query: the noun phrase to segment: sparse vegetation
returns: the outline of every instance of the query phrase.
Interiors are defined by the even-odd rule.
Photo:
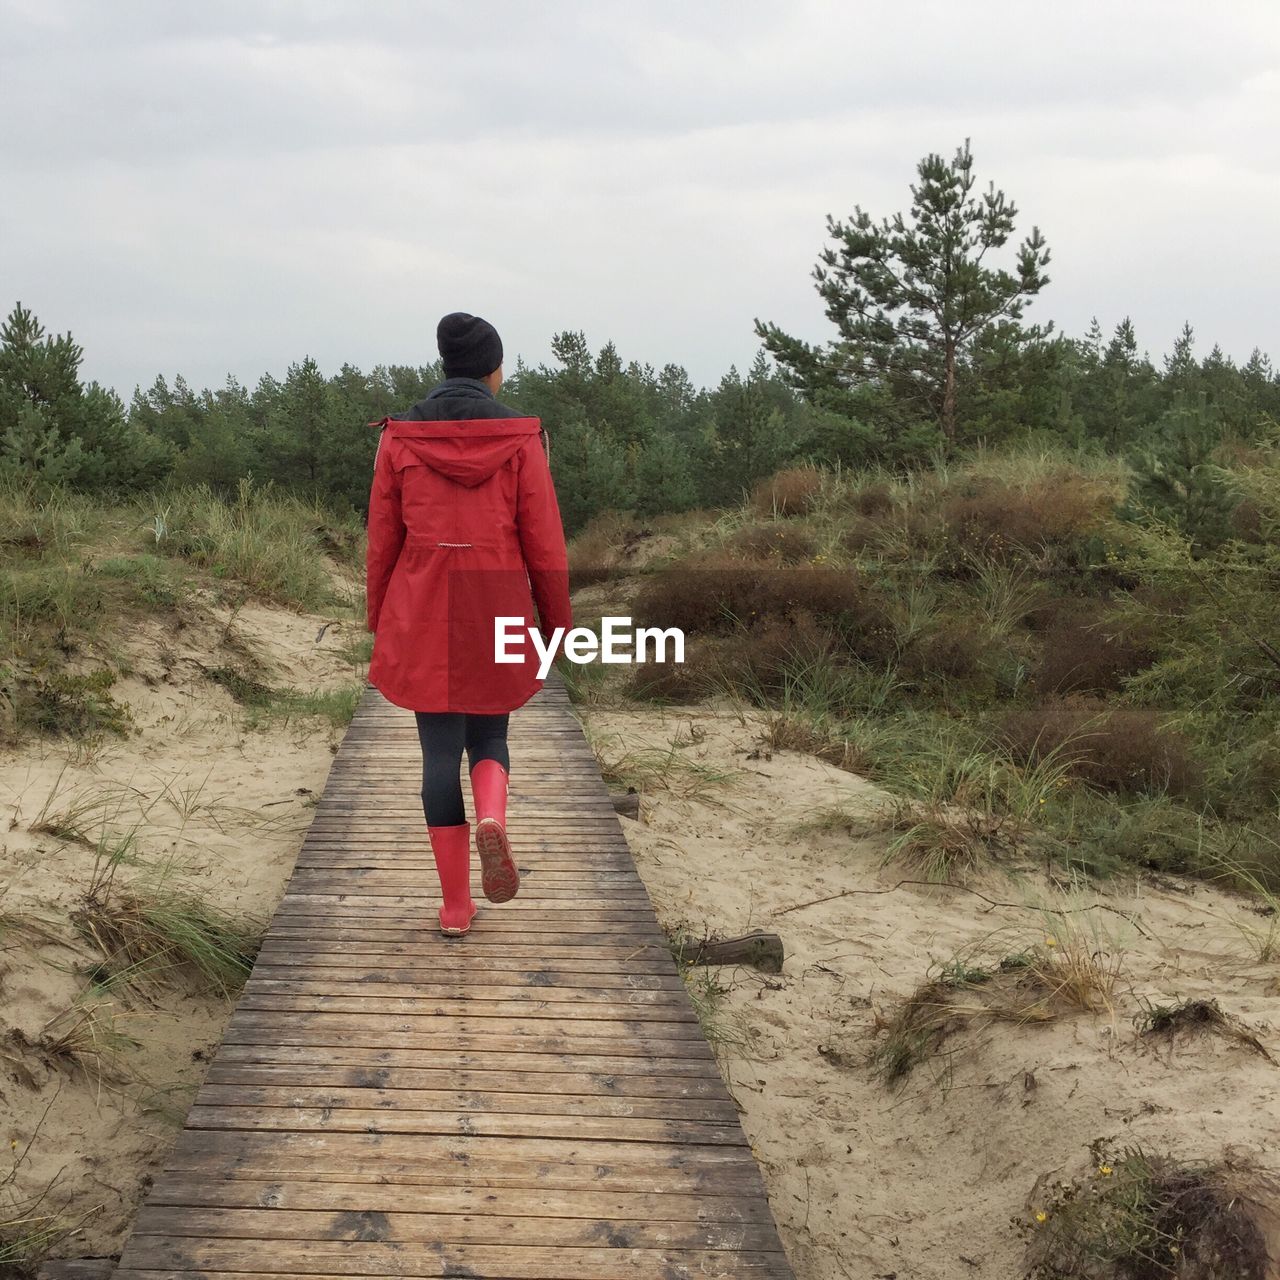
[[[349,602],[336,595],[333,579],[327,569],[326,545],[354,546],[357,540],[333,514],[317,504],[269,486],[257,487],[248,478],[240,480],[234,500],[227,500],[207,486],[160,492],[150,496],[139,510],[140,523],[148,517],[156,551],[188,561],[209,571],[216,578],[233,580],[264,600],[300,608],[320,609]]]
[[[665,750],[656,748],[620,748],[621,740],[616,735],[598,736],[588,732],[604,781],[623,790],[647,791],[662,790],[676,796],[714,800],[718,787],[732,777],[728,772],[704,765],[681,754],[682,749],[697,740],[696,726],[689,737],[679,732]]]
[[[1256,1035],[1243,1025],[1240,1020],[1224,1013],[1216,999],[1193,998],[1176,1001],[1170,1004],[1148,1003],[1134,1018],[1135,1027],[1145,1036],[1161,1036],[1171,1040],[1181,1035],[1214,1034],[1243,1045],[1267,1058],[1271,1056]]]
[[[923,983],[880,1026],[880,1037],[870,1059],[875,1074],[888,1085],[900,1082],[918,1066],[936,1057],[950,1038],[965,1028],[1003,1021],[1022,1024],[1045,1022],[1070,1014],[1115,1015],[1116,987],[1123,969],[1123,954],[1098,945],[1092,935],[1058,917],[1055,931],[989,960],[978,954],[965,954],[935,965]]]
[[[1030,1221],[1022,1224],[1028,1239],[1028,1277],[1032,1280],[1266,1280],[1269,1254],[1259,1218],[1258,1196],[1275,1191],[1260,1170],[1239,1161],[1192,1161],[1130,1145],[1115,1151],[1098,1142],[1091,1149],[1091,1171],[1075,1181],[1055,1183],[1041,1191]]]
[[[704,1035],[714,1047],[749,1049],[755,1039],[749,1020],[724,1008],[724,998],[728,990],[721,982],[713,966],[691,964],[688,959],[706,939],[705,929],[701,938],[689,922],[681,921],[666,929],[667,942],[691,1000]]]

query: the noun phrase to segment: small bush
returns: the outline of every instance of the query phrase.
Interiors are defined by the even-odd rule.
[[[805,514],[816,504],[823,490],[823,472],[813,467],[797,467],[783,470],[757,484],[751,494],[751,506],[761,514],[773,517],[788,517]]]
[[[838,642],[831,632],[810,616],[802,615],[786,617],[766,617],[758,627],[738,632],[728,638],[718,651],[718,668],[728,683],[735,687],[748,689],[758,697],[781,692],[796,672],[816,660],[829,659],[837,652]]]
[[[650,577],[639,592],[632,609],[638,625],[682,628],[688,634],[725,634],[740,628],[759,628],[768,620],[797,624],[810,620],[826,623],[863,657],[889,655],[894,647],[893,631],[884,607],[854,571],[810,567],[783,569],[740,560],[720,552],[700,554]]]
[[[873,518],[884,516],[894,509],[895,501],[888,483],[878,482],[854,490],[847,495],[843,504],[848,509],[864,517]]]
[[[617,573],[626,529],[630,526],[631,518],[625,514],[610,510],[598,514],[573,538],[568,547],[568,565],[571,590],[609,579]]]
[[[1036,611],[1041,639],[1040,655],[1034,679],[1037,688],[1046,693],[1101,693],[1122,689],[1125,678],[1149,666],[1156,656],[1153,647],[1139,635],[1122,633],[1116,625],[1108,625],[1108,612],[1101,602],[1079,598],[1058,599]]]
[[[1191,1162],[1129,1146],[1113,1153],[1097,1142],[1092,1147],[1093,1172],[1071,1183],[1055,1183],[1024,1228],[1029,1239],[1027,1258],[1031,1280],[1266,1280],[1269,1254],[1258,1220],[1258,1192],[1263,1180],[1259,1171],[1231,1162]]]
[[[1099,484],[1071,470],[1038,480],[1022,490],[986,477],[973,477],[943,499],[940,513],[950,544],[958,552],[998,561],[1037,555],[1051,548],[1070,549],[1096,530],[1114,502],[1108,491]]]
[[[943,620],[946,625],[937,625],[915,637],[902,649],[898,668],[905,675],[926,679],[940,677],[958,679],[970,678],[981,669],[991,647],[989,639],[965,620]]]
[[[644,663],[636,665],[627,687],[627,695],[636,700],[664,703],[684,704],[697,702],[711,691],[713,681],[700,659],[700,652],[691,645],[686,649],[686,662]]]
[[[1055,751],[1070,758],[1072,774],[1096,786],[1114,792],[1163,791],[1179,796],[1192,796],[1203,786],[1203,769],[1193,758],[1187,740],[1176,731],[1162,727],[1157,712],[1144,708],[1111,707],[1101,699],[1076,694],[1049,697],[1039,704],[1012,712],[1003,722],[1002,737],[1013,755],[1027,761],[1036,761]]]
[[[726,543],[728,549],[750,560],[757,561],[775,560],[790,565],[812,560],[818,554],[818,542],[814,534],[808,529],[788,523],[772,522],[764,524],[744,525]]]
[[[56,673],[41,677],[20,673],[11,668],[0,668],[0,708],[3,712],[4,737],[12,744],[29,732],[82,739],[94,739],[106,733],[128,735],[131,719],[128,708],[113,700],[110,690],[115,681],[115,673],[105,669],[89,674]]]

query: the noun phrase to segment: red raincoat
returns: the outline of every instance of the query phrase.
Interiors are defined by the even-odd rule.
[[[413,710],[498,714],[519,708],[541,688],[540,659],[528,633],[536,602],[539,628],[548,642],[556,628],[572,626],[564,532],[538,418],[478,418],[443,421],[383,420],[370,498],[367,551],[367,626],[375,635],[368,677],[390,702]],[[515,618],[506,652],[520,661],[496,661],[495,618]]]

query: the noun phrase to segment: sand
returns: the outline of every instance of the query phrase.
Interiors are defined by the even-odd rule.
[[[720,1059],[761,1165],[785,1247],[800,1280],[950,1280],[1021,1277],[1024,1244],[1013,1223],[1041,1207],[1047,1182],[1091,1173],[1090,1141],[1103,1138],[1196,1159],[1235,1151],[1274,1167],[1280,1132],[1280,1067],[1260,1052],[1223,1037],[1144,1038],[1132,1023],[1145,1004],[1208,996],[1246,1023],[1267,1051],[1280,1058],[1278,965],[1257,963],[1241,930],[1268,926],[1244,901],[1193,883],[1063,892],[1035,868],[988,876],[971,887],[1012,907],[996,907],[966,891],[900,884],[918,873],[885,863],[884,794],[862,779],[798,752],[764,750],[758,714],[738,707],[586,709],[583,716],[605,762],[662,750],[682,762],[644,789],[640,820],[621,824],[664,925],[696,937],[766,929],[782,935],[787,957],[780,977],[742,968],[693,971],[695,983],[714,982],[724,989],[710,1020]],[[965,1029],[895,1089],[879,1082],[868,1063],[881,1025],[937,964],[959,956],[996,958],[1051,939],[1061,947],[1078,942],[1121,965],[1113,1007],[1034,1025],[990,1023]],[[804,825],[835,806],[851,817],[844,829],[816,835]],[[1046,914],[1098,902],[1115,909]]]
[[[1009,1280],[1022,1275],[1023,1241],[1016,1226],[1045,1202],[1047,1182],[1090,1172],[1089,1142],[1100,1138],[1212,1159],[1232,1150],[1273,1165],[1277,1148],[1280,966],[1256,962],[1244,932],[1268,926],[1245,901],[1181,881],[1065,892],[1033,867],[992,873],[970,885],[981,894],[903,883],[915,873],[885,862],[884,793],[870,783],[799,752],[765,750],[759,713],[724,703],[671,710],[607,702],[581,710],[601,758],[641,774],[642,817],[621,822],[663,924],[692,937],[770,929],[782,935],[788,956],[781,976],[741,968],[692,971],[697,999],[712,997],[708,1027],[762,1169],[784,1243],[799,1280]],[[115,690],[134,713],[135,733],[94,747],[48,741],[0,759],[0,885],[0,1109],[13,1174],[2,1192],[21,1201],[53,1186],[41,1208],[82,1222],[53,1252],[69,1257],[118,1251],[151,1175],[160,1167],[232,1009],[225,999],[185,988],[101,1006],[100,1025],[136,1040],[80,1066],[30,1046],[67,1028],[97,956],[68,923],[93,870],[94,848],[31,828],[87,799],[89,841],[137,827],[137,849],[146,866],[169,863],[185,885],[225,908],[268,919],[281,894],[340,733],[311,717],[249,730],[242,709],[204,673],[216,663],[254,663],[266,683],[335,689],[363,676],[341,654],[358,624],[249,604],[232,615],[209,599],[185,620],[145,620],[122,643],[134,673]],[[960,1031],[896,1088],[880,1082],[868,1062],[899,1002],[950,958],[993,959],[1051,939],[1115,959],[1121,970],[1112,1007],[1034,1025],[982,1022]],[[1266,1053],[1221,1037],[1144,1038],[1132,1022],[1146,1004],[1210,996],[1254,1033]],[[811,824],[836,807],[846,821],[815,830]],[[677,763],[656,769],[657,752]]]
[[[73,927],[70,916],[83,902],[99,850],[135,833],[121,878],[165,873],[173,884],[225,910],[266,921],[276,908],[341,734],[322,719],[307,716],[248,729],[244,709],[204,672],[217,664],[251,668],[269,685],[322,690],[352,685],[359,676],[340,651],[356,634],[351,620],[247,604],[232,612],[205,594],[178,615],[141,619],[116,641],[131,674],[111,691],[133,714],[133,730],[127,738],[106,737],[99,745],[42,739],[0,756],[0,1091],[0,1131],[6,1145],[0,1164],[0,1211],[46,1196],[37,1209],[81,1224],[52,1251],[69,1257],[118,1251],[147,1186],[175,1137],[233,1008],[228,1001],[186,980],[159,992],[91,994],[88,970],[103,958]],[[79,809],[83,840],[67,839],[31,828]],[[79,1058],[50,1052],[47,1044],[81,1026]]]

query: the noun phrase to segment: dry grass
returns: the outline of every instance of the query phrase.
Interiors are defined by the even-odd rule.
[[[1168,1005],[1149,1003],[1133,1020],[1140,1034],[1150,1037],[1160,1036],[1172,1040],[1180,1036],[1213,1034],[1240,1044],[1271,1060],[1271,1055],[1255,1034],[1238,1019],[1223,1012],[1217,1000],[1199,998],[1178,1001]]]
[[[770,749],[796,751],[813,756],[850,773],[861,775],[866,773],[870,764],[865,752],[856,744],[833,731],[821,728],[811,720],[793,714],[777,713],[767,715],[761,741]]]
[[[73,918],[79,930],[101,950],[112,973],[128,974],[132,982],[143,983],[182,974],[228,998],[236,993],[249,975],[265,926],[262,922],[234,917],[204,901],[163,884],[112,885],[108,891],[92,895]]]
[[[811,510],[818,502],[823,492],[824,474],[820,469],[809,467],[798,467],[783,470],[757,484],[752,492],[750,504],[760,514],[774,518],[802,515]]]
[[[943,882],[959,878],[1023,849],[1046,815],[1048,807],[1063,786],[1071,761],[1062,751],[1052,751],[1026,766],[998,748],[959,749],[945,742],[921,761],[927,772],[917,797],[894,799],[880,813],[884,827],[895,835],[885,851],[885,863],[898,859],[920,870],[928,879]]]
[[[0,1181],[0,1275],[20,1280],[35,1274],[35,1269],[50,1253],[52,1249],[77,1234],[87,1221],[102,1211],[104,1206],[100,1203],[81,1211],[78,1217],[71,1217],[65,1212],[71,1198],[58,1205],[55,1193],[60,1175],[56,1175],[37,1194],[23,1194],[17,1190],[18,1177],[41,1133],[45,1120],[57,1097],[56,1092],[23,1145],[15,1138],[10,1145],[11,1167]]]
[[[737,776],[735,772],[715,768],[687,758],[681,753],[684,748],[698,741],[700,730],[692,726],[689,735],[678,734],[666,748],[629,748],[618,750],[621,739],[617,734],[604,736],[588,733],[604,781],[613,787],[641,792],[664,791],[680,798],[716,802],[718,789]]]
[[[21,1047],[32,1050],[53,1064],[83,1071],[85,1076],[99,1085],[106,1081],[120,1081],[127,1075],[119,1057],[124,1050],[139,1047],[139,1042],[120,1028],[130,1015],[121,1009],[109,985],[92,984],[69,1006],[48,1020],[36,1041],[29,1043],[17,1033],[13,1033],[15,1042]]]
[[[935,966],[924,982],[899,1005],[891,1017],[879,1021],[880,1040],[870,1059],[875,1072],[886,1085],[900,1082],[921,1064],[937,1056],[951,1037],[969,1028],[1000,1022],[1020,1024],[1042,1023],[1081,1013],[1114,1017],[1118,986],[1124,970],[1124,953],[1099,945],[1093,936],[1059,916],[1059,927],[1027,944],[988,961],[978,951]]]
[[[753,561],[774,561],[790,565],[813,560],[819,554],[819,541],[811,530],[788,522],[777,521],[744,525],[729,538],[725,545],[730,552]]]

